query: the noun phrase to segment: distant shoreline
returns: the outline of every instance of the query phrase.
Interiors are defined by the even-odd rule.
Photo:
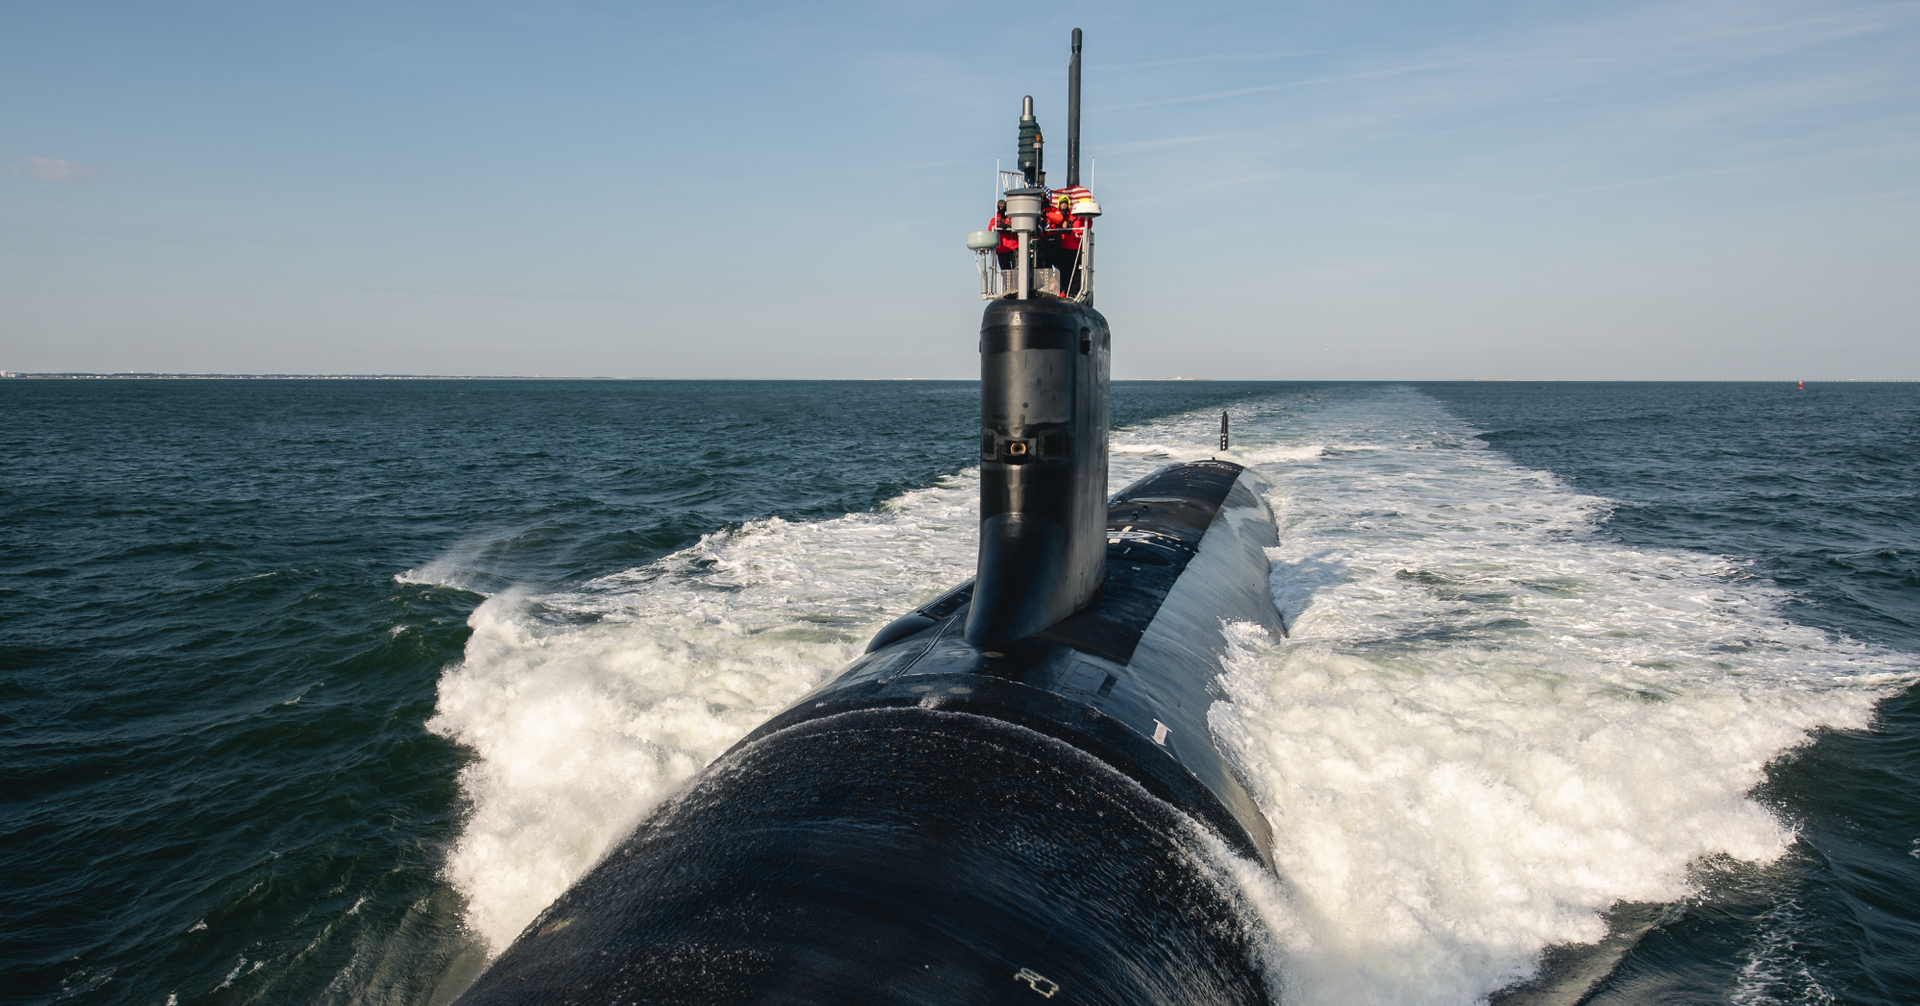
[[[22,372],[0,371],[0,380],[312,380],[343,381],[791,381],[975,381],[978,377],[812,378],[661,377],[509,375],[169,373],[139,372]],[[1492,382],[1516,384],[1562,383],[1667,384],[1749,383],[1756,384],[1800,383],[1832,384],[1851,383],[1866,384],[1915,383],[1917,379],[1785,378],[1643,379],[1518,378],[1397,378],[1389,379],[1249,379],[1240,383],[1341,384],[1471,383]],[[1218,379],[1189,377],[1162,377],[1154,378],[1113,378],[1118,383],[1178,382],[1212,382]]]
[[[443,375],[421,374],[305,374],[177,373],[128,372],[106,373],[78,372],[45,372],[29,373],[0,371],[0,379],[178,380],[655,380],[659,378],[595,377],[554,377],[519,375]]]

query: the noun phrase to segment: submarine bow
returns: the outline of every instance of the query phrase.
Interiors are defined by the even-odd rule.
[[[1023,185],[1007,190],[1009,229],[1019,234],[1019,256],[1004,273],[977,242],[988,303],[982,323],[981,536],[976,576],[886,626],[840,675],[742,738],[540,915],[459,1000],[462,1004],[683,1003],[1266,1003],[1270,996],[1238,895],[1202,833],[1270,869],[1268,823],[1208,731],[1229,620],[1284,632],[1267,589],[1266,548],[1278,542],[1256,474],[1219,459],[1169,466],[1106,498],[1110,329],[1091,303],[1091,218],[1100,211],[1086,193],[1073,256],[1032,210],[1047,200],[1040,131],[1027,99],[1019,133]],[[1070,67],[1069,158],[1077,161],[1079,30]],[[1070,162],[1068,203],[1085,193]],[[1038,261],[1051,256],[1053,275],[1034,279]]]

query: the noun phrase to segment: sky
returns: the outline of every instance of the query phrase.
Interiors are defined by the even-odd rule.
[[[1601,3],[1461,2],[858,4],[515,2],[13,2],[0,6],[0,370],[36,372],[306,373],[748,378],[963,378],[977,376],[978,280],[963,238],[990,217],[996,158],[1012,168],[1020,97],[1031,93],[1048,140],[1049,181],[1064,182],[1066,65],[1072,28],[1085,29],[1083,165],[1098,198],[1096,303],[1115,331],[1115,376],[1235,379],[1920,379],[1920,3],[1682,0]]]

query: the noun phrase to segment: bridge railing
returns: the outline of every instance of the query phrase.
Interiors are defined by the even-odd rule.
[[[1070,291],[1075,301],[1092,304],[1092,261],[1093,231],[1088,228],[1081,232],[1081,247],[1075,254],[1073,262],[1065,271],[1056,266],[1036,267],[1033,272],[1033,290],[1066,297]],[[980,280],[981,299],[995,299],[1013,294],[1018,288],[1018,269],[1000,269],[996,251],[992,249],[974,249]]]

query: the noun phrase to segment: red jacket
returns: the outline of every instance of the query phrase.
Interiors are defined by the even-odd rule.
[[[1081,247],[1083,234],[1087,225],[1086,217],[1074,217],[1060,235],[1060,242],[1063,249],[1071,251],[1076,251]]]
[[[1061,248],[1068,251],[1077,251],[1081,245],[1081,237],[1086,226],[1085,218],[1071,217],[1067,215],[1064,194],[1049,205],[1046,216],[1047,226],[1056,232]]]
[[[1002,215],[997,213],[991,218],[988,229],[999,233],[999,243],[996,251],[1004,253],[1017,251],[1019,246],[1017,236],[1010,230],[1010,222]]]

